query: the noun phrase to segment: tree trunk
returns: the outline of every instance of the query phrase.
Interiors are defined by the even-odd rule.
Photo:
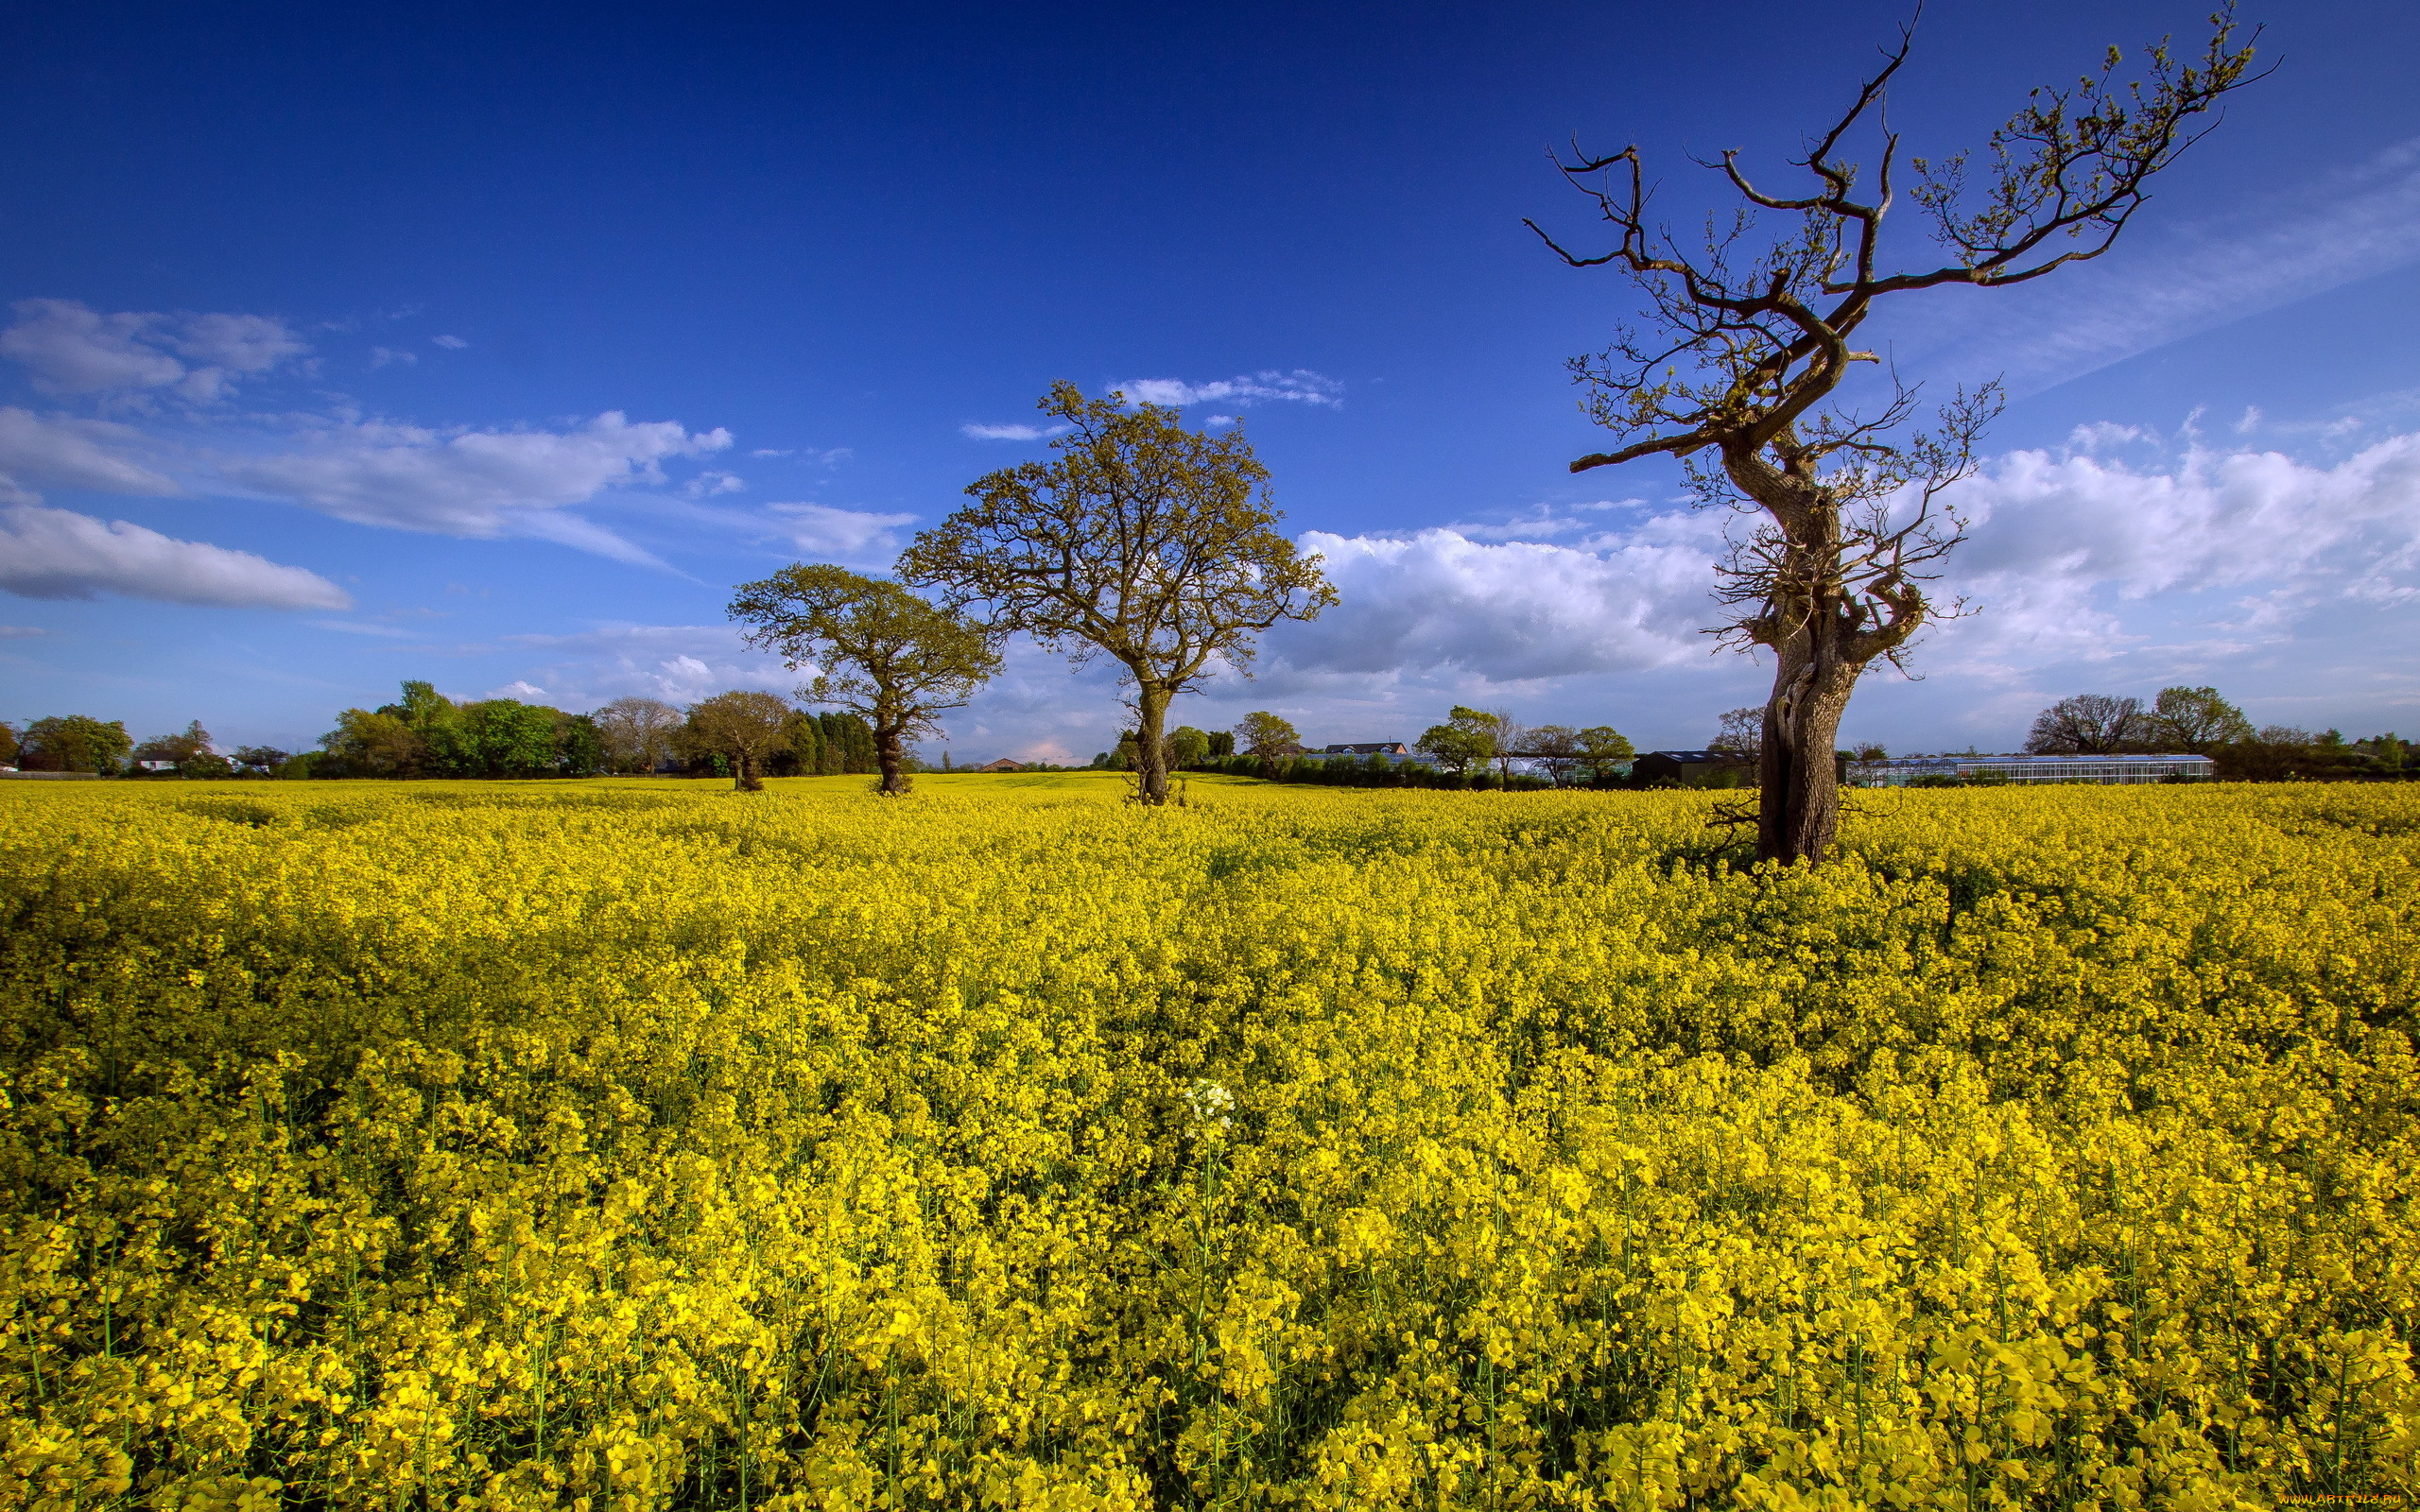
[[[883,794],[896,796],[907,790],[902,774],[904,760],[902,730],[896,726],[877,726],[875,730],[876,758],[881,776],[880,790]]]
[[[742,750],[736,754],[735,791],[757,792],[763,790],[763,783],[756,772],[755,757],[752,751]]]
[[[1839,726],[1862,666],[1840,657],[1838,645],[1806,645],[1845,629],[1834,616],[1821,615],[1791,643],[1777,671],[1773,695],[1766,707],[1762,736],[1757,858],[1793,864],[1824,862],[1836,843],[1840,802],[1835,751]]]
[[[1138,801],[1158,806],[1167,802],[1168,782],[1163,736],[1166,712],[1172,694],[1164,684],[1137,676],[1137,707],[1138,720],[1136,763]]]

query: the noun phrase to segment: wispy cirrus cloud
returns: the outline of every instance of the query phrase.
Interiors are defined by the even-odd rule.
[[[619,559],[652,564],[656,558],[607,529],[563,510],[613,489],[666,484],[662,462],[705,455],[729,448],[733,438],[725,429],[693,432],[675,421],[632,422],[620,411],[609,411],[583,424],[558,430],[440,430],[384,421],[316,422],[275,453],[216,455],[212,471],[226,483],[255,495],[286,500],[358,524],[475,538],[533,536]]]
[[[2180,226],[2146,225],[2101,259],[2069,266],[2049,280],[1910,307],[1898,342],[1902,356],[1921,365],[1989,366],[2020,393],[2036,391],[2186,336],[2420,260],[2420,137],[2387,146],[2360,163],[2321,177],[2308,187],[2244,205],[2231,214]]]
[[[1198,384],[1172,378],[1137,378],[1112,385],[1112,389],[1123,395],[1128,404],[1184,407],[1206,403],[1222,403],[1243,407],[1263,401],[1286,402],[1331,407],[1342,404],[1343,384],[1305,368],[1287,371],[1267,369],[1252,374]]]
[[[959,426],[961,435],[973,439],[1033,441],[1063,434],[1071,428],[1063,424],[1046,427],[1021,423],[987,424],[970,422]]]

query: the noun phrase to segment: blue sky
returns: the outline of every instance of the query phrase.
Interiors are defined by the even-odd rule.
[[[1649,151],[1677,222],[1720,202],[1690,159],[1737,146],[1770,165],[1838,109],[1902,8],[1758,4],[1706,10],[1637,6],[806,9],[43,7],[21,9],[0,72],[0,718],[85,712],[153,735],[199,717],[226,744],[311,745],[344,706],[383,702],[402,678],[581,709],[633,692],[674,700],[799,679],[738,646],[721,614],[731,585],[803,558],[877,567],[983,472],[1042,452],[1016,433],[1051,379],[1152,393],[1248,426],[1293,532],[1327,557],[1345,601],[1319,624],[1270,636],[1254,684],[1225,683],[1175,715],[1209,727],[1272,707],[1315,741],[1410,738],[1456,701],[1622,729],[1646,747],[1702,743],[1720,710],[1761,698],[1761,669],[1702,637],[1718,520],[1690,510],[1662,463],[1568,474],[1604,438],[1577,412],[1563,360],[1601,345],[1625,305],[1616,278],[1564,268],[1519,224],[1525,215],[1585,241],[1590,219],[1544,156],[1567,139]],[[2412,8],[2306,4],[2266,18],[2263,58],[2283,61],[2184,163],[2109,257],[2020,290],[1922,295],[1884,318],[1902,370],[1938,386],[2005,373],[2014,395],[1966,500],[1979,524],[1948,583],[1980,611],[1931,636],[1913,681],[1870,674],[1843,728],[1899,750],[2014,746],[2041,704],[2066,694],[2215,682],[2264,723],[2420,728],[2411,619],[2420,596],[2420,106],[2401,71],[2420,40]],[[2032,84],[2070,78],[2109,44],[2196,34],[2197,7],[2121,2],[2009,8],[1935,0],[1890,116],[1916,152],[1977,145]],[[954,754],[1089,757],[1121,722],[1114,681],[1027,649],[950,730]]]

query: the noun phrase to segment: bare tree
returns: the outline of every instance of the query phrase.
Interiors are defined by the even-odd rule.
[[[1027,633],[1079,663],[1103,651],[1120,663],[1136,689],[1138,799],[1153,805],[1167,800],[1164,718],[1171,698],[1200,682],[1216,661],[1242,670],[1251,661],[1257,634],[1284,619],[1310,619],[1336,598],[1315,558],[1305,558],[1275,527],[1281,517],[1267,499],[1267,473],[1237,427],[1217,437],[1186,430],[1174,408],[1126,404],[1120,395],[1090,400],[1063,381],[1039,404],[1063,426],[1053,463],[1030,462],[985,475],[966,490],[976,501],[917,537],[899,561],[904,581],[946,592],[954,605],[986,604],[1000,630]]]
[[[1708,743],[1707,749],[1735,755],[1749,763],[1760,763],[1763,738],[1765,710],[1758,706],[1746,706],[1727,711],[1720,716],[1718,734]]]
[[[883,794],[904,792],[905,742],[911,737],[939,735],[938,713],[965,705],[978,687],[997,672],[1000,662],[994,633],[889,581],[865,576],[838,566],[796,564],[768,579],[738,585],[728,613],[750,626],[743,638],[751,644],[776,650],[792,669],[814,661],[821,672],[802,693],[808,702],[842,708],[864,717],[873,730]]]
[[[1557,786],[1564,785],[1582,762],[1582,747],[1580,732],[1570,727],[1549,724],[1530,728],[1526,733],[1525,751],[1548,776]]]
[[[2036,754],[2109,754],[2124,750],[2152,733],[2152,726],[2137,698],[2093,695],[2081,695],[2065,698],[2041,712],[2033,722],[2025,748]]]
[[[1792,163],[1811,176],[1806,193],[1789,197],[1756,187],[1731,150],[1715,164],[1745,203],[1690,252],[1651,216],[1640,149],[1556,162],[1617,233],[1612,250],[1581,257],[1530,225],[1570,266],[1615,266],[1642,294],[1650,330],[1621,330],[1606,351],[1571,363],[1592,418],[1623,438],[1618,449],[1576,459],[1573,472],[1666,453],[1681,459],[1702,502],[1737,507],[1749,522],[1721,568],[1717,596],[1736,612],[1715,631],[1735,647],[1773,652],[1776,677],[1763,714],[1758,857],[1819,863],[1835,842],[1840,804],[1831,751],[1856,679],[1877,658],[1898,665],[1918,629],[1941,613],[1925,590],[1965,530],[1942,490],[1970,472],[1977,438],[2000,406],[1997,383],[1956,393],[1930,430],[1912,431],[1919,394],[1894,376],[1868,410],[1828,403],[1856,365],[1880,359],[1853,341],[1880,298],[1944,286],[1996,287],[2027,282],[2105,251],[2145,200],[2149,181],[2216,123],[2220,99],[2255,77],[2224,10],[2198,64],[2179,63],[2164,43],[2149,51],[2144,78],[2120,81],[2118,51],[2072,89],[2040,89],[1991,139],[1979,186],[1968,193],[1969,155],[1912,161],[1914,198],[1945,256],[1897,271],[1886,269],[1881,232],[1893,204],[1899,138],[1879,124],[1879,166],[1869,193],[1843,145],[1882,110],[1887,85],[1910,56],[1909,30],[1839,119]],[[1779,231],[1760,225],[1759,214],[1787,217]]]
[[[674,732],[680,728],[683,716],[679,709],[654,698],[628,696],[612,701],[594,712],[591,717],[598,730],[609,763],[614,771],[629,773],[653,772],[671,749]]]

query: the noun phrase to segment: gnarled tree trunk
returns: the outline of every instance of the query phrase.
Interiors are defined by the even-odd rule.
[[[1136,764],[1138,801],[1158,806],[1167,802],[1168,783],[1163,730],[1166,713],[1173,691],[1159,681],[1141,676],[1138,670],[1136,708],[1138,718]]]
[[[886,795],[896,796],[906,791],[906,783],[903,776],[904,761],[904,733],[902,726],[896,723],[882,723],[874,727],[877,762],[880,774],[879,791]]]

